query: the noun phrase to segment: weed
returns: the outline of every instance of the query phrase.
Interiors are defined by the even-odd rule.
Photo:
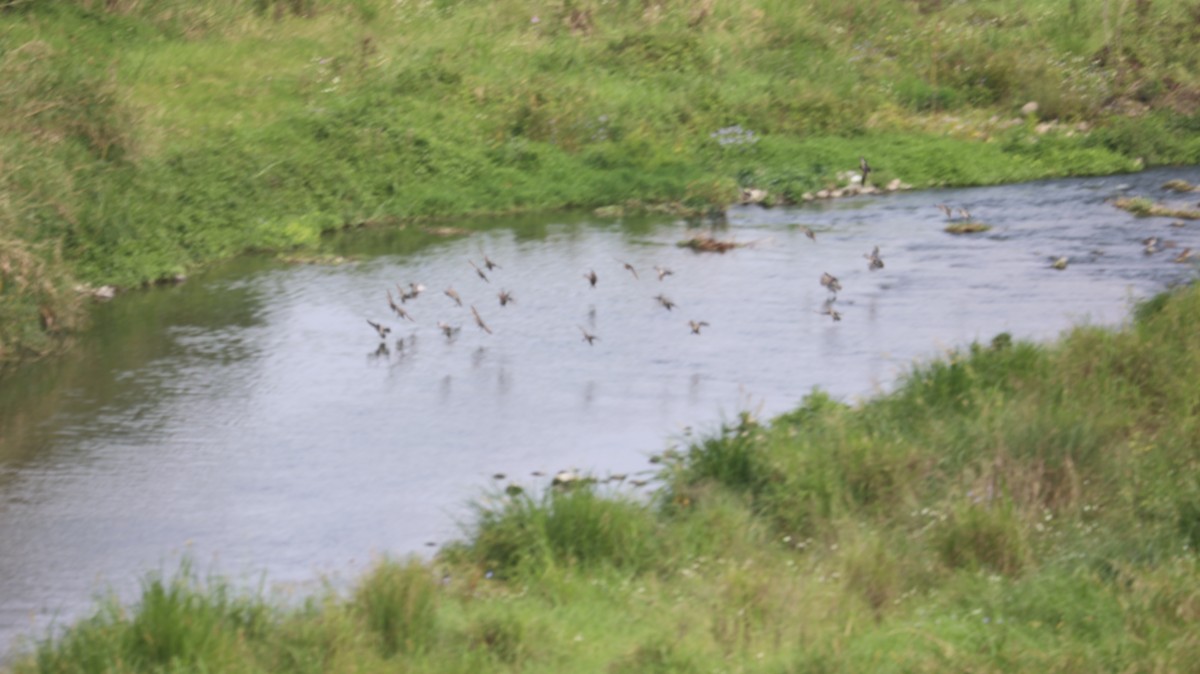
[[[368,628],[379,638],[382,653],[386,658],[398,654],[411,654],[423,652],[432,646],[437,634],[437,585],[429,569],[414,559],[404,563],[382,560],[367,574],[356,589],[353,604],[361,614]]]

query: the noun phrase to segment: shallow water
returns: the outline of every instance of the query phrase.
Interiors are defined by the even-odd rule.
[[[794,208],[735,207],[719,237],[747,245],[724,254],[696,254],[674,244],[700,231],[680,222],[600,223],[566,217],[496,221],[477,234],[417,246],[401,231],[353,231],[334,243],[358,263],[320,267],[246,258],[177,286],[129,295],[97,309],[95,326],[71,356],[24,369],[2,383],[0,402],[0,648],[86,614],[101,591],[129,597],[147,570],[173,570],[186,553],[201,572],[308,587],[323,575],[352,579],[375,554],[427,553],[426,543],[456,538],[469,500],[511,480],[531,487],[545,482],[530,472],[575,468],[601,474],[649,470],[648,456],[748,410],[765,416],[791,409],[816,386],[848,402],[887,389],[917,360],[1006,331],[1021,339],[1047,340],[1080,323],[1117,325],[1134,302],[1194,276],[1195,266],[1171,262],[1180,249],[1200,246],[1200,220],[1176,229],[1167,218],[1138,219],[1106,203],[1115,196],[1143,195],[1197,208],[1200,195],[1173,196],[1158,189],[1168,177],[1200,182],[1200,166],[1123,176],[863,197]],[[975,236],[946,235],[938,202],[967,207],[993,230]],[[412,281],[426,284],[428,291],[406,304],[416,323],[390,316],[384,291]],[[826,270],[840,278],[839,323],[821,312],[828,293],[817,281]],[[494,331],[486,334],[441,291],[453,285]],[[469,265],[485,253],[501,265],[485,284]],[[1178,245],[1148,256],[1140,242],[1151,235]],[[870,272],[864,255],[878,244],[886,267]],[[367,318],[391,326],[385,353]],[[462,327],[451,341],[434,326],[439,319]],[[500,287],[513,291],[515,303],[501,309],[495,295]],[[660,292],[679,305],[669,312],[653,298]],[[660,282],[651,268],[657,264],[675,270]],[[1066,271],[1051,269],[1053,258],[1070,257]],[[582,277],[590,269],[599,275],[595,289]],[[711,324],[692,335],[689,319]],[[581,326],[600,338],[586,344]]]

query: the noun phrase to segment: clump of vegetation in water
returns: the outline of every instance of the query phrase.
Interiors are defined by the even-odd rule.
[[[756,671],[869,671],[886,661],[911,671],[1126,671],[1151,662],[1165,671],[1187,671],[1195,661],[1194,625],[1200,617],[1200,485],[1196,483],[1195,410],[1200,401],[1200,287],[1164,294],[1138,306],[1133,324],[1119,330],[1078,327],[1056,344],[1034,345],[1004,334],[915,367],[892,392],[851,406],[815,391],[797,409],[767,421],[746,413],[661,455],[655,493],[639,497],[626,482],[579,480],[570,488],[510,489],[481,497],[463,538],[427,562],[380,559],[350,591],[275,599],[216,581],[198,582],[186,568],[175,580],[152,577],[129,609],[109,599],[92,616],[48,637],[11,662],[14,673],[77,671],[436,672],[698,671],[712,665]]]
[[[1187,192],[1200,191],[1200,186],[1193,185],[1185,180],[1179,179],[1172,179],[1163,184],[1162,189],[1177,192]]]
[[[1200,119],[1194,107],[1200,79],[1188,2],[1125,3],[1099,14],[1080,4],[1038,0],[999,10],[965,3],[876,3],[848,14],[840,3],[707,2],[556,4],[332,0],[327,3],[235,0],[155,3],[66,0],[54,3],[8,2],[0,16],[0,243],[37,256],[52,286],[139,287],[245,251],[321,250],[323,234],[351,224],[441,220],[468,215],[632,204],[679,204],[693,214],[716,215],[747,186],[762,190],[779,203],[798,202],[868,157],[873,185],[901,177],[913,186],[993,184],[1061,175],[1115,173],[1149,164],[1200,162]],[[68,293],[32,300],[26,285],[0,351],[0,359],[41,352],[76,328],[85,300]],[[34,307],[47,307],[59,320],[48,330]]]
[[[746,245],[735,241],[718,239],[709,234],[700,234],[679,242],[677,246],[690,249],[696,252],[709,252],[724,253],[730,250]]]
[[[956,234],[965,234],[985,232],[991,230],[991,225],[979,222],[958,222],[947,225],[944,229],[947,233]]]
[[[1132,198],[1120,198],[1113,202],[1115,206],[1141,217],[1159,216],[1186,219],[1200,219],[1200,210],[1176,209],[1156,203],[1149,199],[1142,197],[1134,197]]]

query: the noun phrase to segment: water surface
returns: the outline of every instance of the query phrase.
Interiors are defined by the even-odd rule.
[[[704,230],[671,220],[607,223],[564,216],[497,221],[473,235],[429,241],[398,230],[351,232],[333,243],[356,263],[321,266],[245,258],[174,287],[127,295],[97,309],[94,327],[71,356],[24,369],[3,382],[0,394],[0,646],[86,614],[95,595],[110,588],[128,597],[145,571],[174,568],[186,553],[201,571],[308,586],[324,573],[352,577],[376,554],[408,554],[457,536],[467,501],[500,484],[542,484],[530,472],[575,468],[601,474],[647,470],[647,457],[748,410],[765,416],[789,410],[816,386],[848,402],[888,389],[917,360],[1005,331],[1021,339],[1048,340],[1074,324],[1120,324],[1134,302],[1194,276],[1194,266],[1171,261],[1185,247],[1200,249],[1200,222],[1172,228],[1170,218],[1135,219],[1107,202],[1115,197],[1141,194],[1195,207],[1200,196],[1172,197],[1158,188],[1168,177],[1200,182],[1200,167],[1134,175],[865,197],[794,208],[736,207],[716,236],[746,245],[724,254],[696,254],[675,244]],[[995,228],[983,235],[948,236],[938,202],[964,207]],[[412,281],[426,285],[426,293],[404,305],[416,322],[390,315],[385,292]],[[821,312],[830,293],[818,283],[823,271],[839,277],[838,322]],[[471,267],[485,253],[499,265],[484,283]],[[1141,241],[1151,235],[1176,245],[1148,255]],[[877,244],[886,267],[871,272],[864,256]],[[368,319],[391,326],[384,350]],[[437,320],[462,327],[451,341],[437,329]],[[502,308],[495,296],[501,287],[512,291],[516,302]],[[475,306],[493,334],[476,328],[468,306]],[[441,291],[453,286],[467,306],[459,307]],[[668,312],[654,297],[661,293],[678,305]],[[1059,256],[1070,257],[1066,271],[1049,266]],[[591,269],[599,276],[594,289],[583,277]],[[710,323],[693,335],[688,320]],[[658,281],[654,265],[675,271]],[[589,346],[583,329],[599,337]]]

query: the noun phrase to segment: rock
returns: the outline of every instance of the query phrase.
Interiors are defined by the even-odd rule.
[[[823,199],[830,198],[831,194],[830,190],[826,189],[822,189],[817,192],[815,196],[819,199]]]
[[[895,178],[888,183],[886,187],[887,191],[896,191],[901,190],[904,184],[899,178]]]
[[[581,477],[577,472],[570,470],[562,470],[555,474],[551,483],[552,487],[567,488],[574,486],[581,481]]]
[[[801,200],[806,202],[810,202],[815,200],[816,198],[814,194],[810,192],[804,192],[801,196]]]
[[[1062,256],[1053,261],[1052,268],[1059,270],[1065,270],[1068,265],[1068,259],[1066,256]]]
[[[1035,101],[1031,101],[1024,104],[1021,108],[1021,113],[1026,116],[1035,114],[1039,108],[1039,104]]]
[[[767,191],[754,188],[747,188],[742,190],[741,195],[741,202],[744,204],[761,204],[767,200],[768,196]]]
[[[98,300],[105,301],[113,299],[116,294],[116,287],[111,285],[105,285],[91,291],[92,296]]]

